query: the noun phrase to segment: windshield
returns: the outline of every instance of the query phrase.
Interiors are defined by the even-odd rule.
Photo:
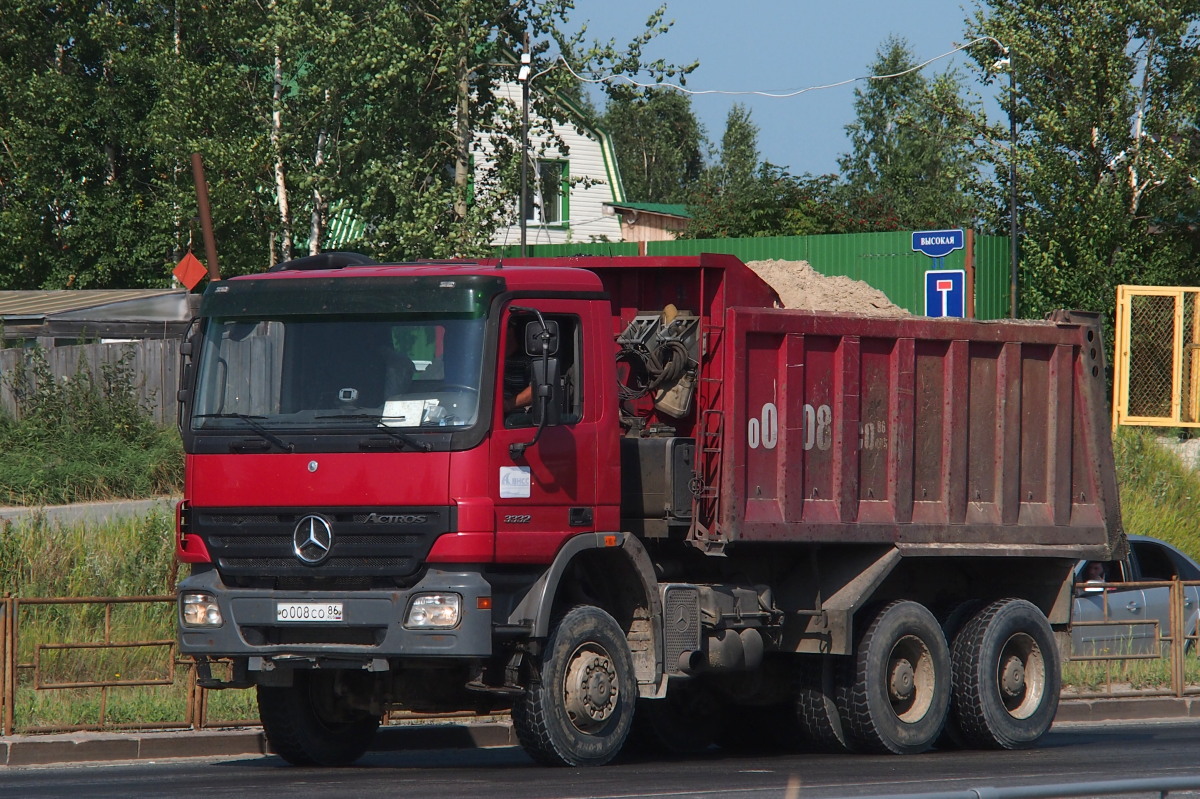
[[[259,319],[211,317],[206,328],[197,371],[196,398],[191,421],[191,430],[260,430],[291,431],[332,428],[375,429],[468,426],[477,420],[485,319],[477,314],[446,314],[433,318],[428,314],[284,315]]]

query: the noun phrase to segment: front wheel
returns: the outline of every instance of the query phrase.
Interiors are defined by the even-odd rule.
[[[911,601],[896,601],[882,608],[868,626],[857,646],[851,668],[837,687],[839,709],[850,749],[868,752],[910,754],[922,752],[932,747],[943,729],[950,700],[950,654],[941,627],[932,613],[921,604]]]
[[[292,687],[257,687],[257,694],[260,716],[266,736],[272,750],[292,765],[342,766],[351,764],[364,754],[372,742],[380,723],[380,717],[348,706],[337,691],[338,672],[296,671]],[[347,680],[352,675],[341,675]]]
[[[1029,601],[1009,598],[997,601],[984,608],[965,625],[953,641],[953,703],[951,722],[966,745],[981,748],[1017,749],[1032,746],[1048,731],[1056,714],[1061,686],[1060,664],[1052,630],[1044,614]]]
[[[630,651],[623,631],[610,615],[597,607],[583,605],[572,608],[555,625],[546,642],[540,660],[539,676],[512,708],[512,721],[519,740],[531,758],[546,764],[576,766],[604,765],[619,753],[629,732],[635,709],[637,690]]]

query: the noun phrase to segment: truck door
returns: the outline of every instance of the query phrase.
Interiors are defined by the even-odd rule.
[[[585,398],[595,395],[595,368],[589,365],[584,344],[583,302],[562,301],[518,302],[506,312],[501,328],[493,422],[491,488],[496,510],[496,558],[502,562],[549,562],[567,537],[596,530],[599,409]],[[530,395],[535,361],[553,360],[555,388],[551,401],[557,404],[557,424],[546,425],[539,434],[534,422],[533,403],[540,401]],[[542,320],[557,329],[554,352],[545,359],[526,346],[530,324],[541,326]],[[514,455],[513,445],[529,444]],[[542,316],[525,310],[535,308]]]

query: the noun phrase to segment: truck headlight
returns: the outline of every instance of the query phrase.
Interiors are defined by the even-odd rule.
[[[185,593],[180,596],[181,615],[184,626],[193,627],[218,627],[223,625],[223,617],[215,596],[207,593]]]
[[[420,594],[414,597],[410,603],[405,626],[411,628],[429,629],[434,628],[452,628],[458,625],[461,615],[461,596],[454,593],[437,593],[435,594]]]

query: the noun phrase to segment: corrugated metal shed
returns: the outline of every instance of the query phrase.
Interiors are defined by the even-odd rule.
[[[188,307],[187,292],[181,289],[141,289],[115,290],[50,290],[0,291],[0,318],[6,338],[52,337],[60,338],[111,337],[165,338],[181,335],[192,315]]]

